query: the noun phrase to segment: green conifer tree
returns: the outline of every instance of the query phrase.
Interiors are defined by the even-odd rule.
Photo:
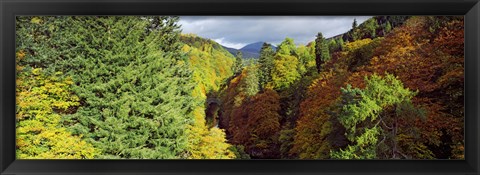
[[[323,64],[324,63],[330,59],[330,56],[328,44],[323,36],[321,32],[319,32],[316,37],[315,42],[315,58],[317,70],[319,72],[321,72],[321,67]]]
[[[237,52],[235,58],[236,56],[236,58],[233,69],[234,73],[237,74],[241,73],[243,66],[243,59],[242,52],[238,51]]]
[[[191,95],[194,85],[188,63],[184,55],[180,50],[178,18],[169,16],[153,17],[123,16],[119,17],[113,16],[107,17],[91,16],[71,17],[63,16],[61,17],[35,17],[18,20],[27,24],[19,29],[22,34],[18,39],[19,49],[31,51],[21,63],[34,67],[45,67],[46,72],[61,71],[72,78],[75,83],[72,88],[73,92],[79,97],[80,105],[74,114],[62,116],[62,123],[74,135],[83,135],[88,143],[99,149],[100,153],[99,158],[141,158],[145,159],[174,158],[183,158],[186,151],[187,139],[186,128],[193,122],[192,111],[193,101]]]
[[[262,46],[260,53],[260,56],[258,61],[259,63],[259,80],[260,88],[263,89],[267,83],[271,81],[272,79],[271,72],[273,68],[274,64],[273,59],[274,52],[272,48],[269,43],[264,43]]]
[[[358,25],[356,20],[355,18],[352,24],[352,28],[350,32],[349,31],[351,41],[355,41],[355,40],[359,39],[358,29]]]

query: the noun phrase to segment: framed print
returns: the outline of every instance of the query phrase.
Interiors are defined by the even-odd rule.
[[[479,174],[478,111],[479,6],[478,1],[344,1],[220,1],[212,0],[200,2],[188,0],[174,1],[9,1],[5,0],[0,3],[1,23],[0,136],[0,174],[373,174]]]

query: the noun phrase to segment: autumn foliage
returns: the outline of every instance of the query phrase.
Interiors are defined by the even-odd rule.
[[[74,135],[61,126],[61,115],[67,113],[72,113],[80,105],[78,97],[73,94],[70,88],[73,83],[71,79],[51,78],[45,75],[44,71],[40,68],[24,70],[18,75],[17,84],[17,100],[18,106],[16,118],[18,122],[16,131],[17,135],[16,142],[18,159],[90,159],[95,157],[98,152],[92,145],[82,140],[82,135]],[[22,59],[22,55],[17,53],[17,59]],[[57,72],[56,76],[63,73]]]
[[[464,159],[464,20],[462,16],[375,16],[358,25],[354,20],[351,31],[326,39],[319,31],[316,40],[304,45],[297,45],[293,39],[287,37],[274,51],[269,43],[264,43],[258,60],[244,60],[240,54],[234,56],[216,42],[190,34],[180,34],[177,17],[33,17],[17,18],[17,139],[17,159],[68,159],[121,158],[250,159]]]
[[[331,71],[329,72],[322,72],[319,77],[311,84],[308,90],[306,99],[301,104],[299,117],[295,129],[296,133],[294,138],[293,147],[290,151],[291,154],[294,154],[303,159],[317,159],[328,158],[328,154],[331,148],[332,143],[329,136],[332,131],[334,130],[330,115],[336,106],[334,105],[338,100],[341,93],[340,88],[345,80],[345,72],[335,72]]]
[[[334,158],[327,154],[333,150],[347,150],[351,147],[346,147],[359,139],[366,139],[367,135],[348,141],[340,132],[348,132],[339,123],[345,103],[338,99],[344,95],[340,94],[340,89],[350,84],[354,87],[364,89],[367,85],[364,78],[377,74],[384,76],[388,74],[393,74],[409,89],[418,93],[410,98],[412,103],[402,103],[394,109],[390,106],[384,106],[380,115],[389,116],[398,116],[395,120],[385,119],[376,134],[370,135],[376,146],[369,156],[353,155],[340,158],[374,158],[389,159],[393,158],[416,159],[449,158],[463,158],[463,150],[463,85],[463,19],[459,17],[412,17],[401,26],[396,28],[385,37],[369,38],[348,42],[343,46],[343,50],[332,54],[332,60],[323,64],[324,69],[310,87],[307,96],[303,101],[301,106],[298,120],[295,127],[295,135],[290,153],[300,158],[314,159],[319,158]],[[439,24],[435,29],[431,29],[431,23]],[[327,77],[328,73],[337,75]]]

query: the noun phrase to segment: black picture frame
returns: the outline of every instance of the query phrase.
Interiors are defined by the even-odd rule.
[[[479,130],[480,123],[478,119],[480,100],[478,83],[480,79],[479,65],[480,51],[479,19],[480,13],[480,5],[479,0],[294,0],[144,0],[0,0],[0,24],[1,28],[0,63],[0,175],[41,174],[191,174],[349,174],[433,174],[437,175],[446,174],[478,175],[480,171]],[[370,15],[465,15],[465,154],[465,160],[15,160],[15,15]]]

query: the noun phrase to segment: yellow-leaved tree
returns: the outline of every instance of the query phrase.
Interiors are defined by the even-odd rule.
[[[83,140],[81,135],[73,135],[61,126],[60,122],[62,114],[73,113],[79,104],[79,98],[75,95],[71,93],[69,89],[73,82],[70,78],[60,78],[62,73],[58,72],[51,76],[46,76],[41,68],[35,68],[30,71],[23,71],[19,73],[17,81],[17,108],[16,117],[17,121],[16,132],[17,135],[16,140],[17,152],[16,154],[18,159],[89,159],[94,158],[98,151],[90,144]],[[17,56],[23,56],[23,54],[17,54]]]
[[[228,149],[231,145],[227,143],[226,144],[225,133],[223,130],[216,127],[209,129],[205,123],[205,111],[203,107],[197,107],[194,111],[195,120],[193,125],[191,125],[187,131],[189,136],[188,138],[189,142],[188,147],[188,159],[231,159],[235,158],[234,153]]]
[[[192,112],[193,118],[193,123],[189,125],[186,131],[188,136],[188,141],[185,158],[192,159],[231,159],[235,158],[235,154],[230,149],[231,145],[227,143],[225,131],[215,127],[210,128],[206,120],[205,105],[207,98],[207,94],[218,91],[223,80],[234,74],[230,68],[233,64],[233,56],[225,50],[217,43],[189,34],[179,36],[181,41],[185,43],[182,47],[182,51],[188,56],[189,65],[193,72],[193,80],[197,85],[193,90],[192,95],[195,100],[195,106]]]

